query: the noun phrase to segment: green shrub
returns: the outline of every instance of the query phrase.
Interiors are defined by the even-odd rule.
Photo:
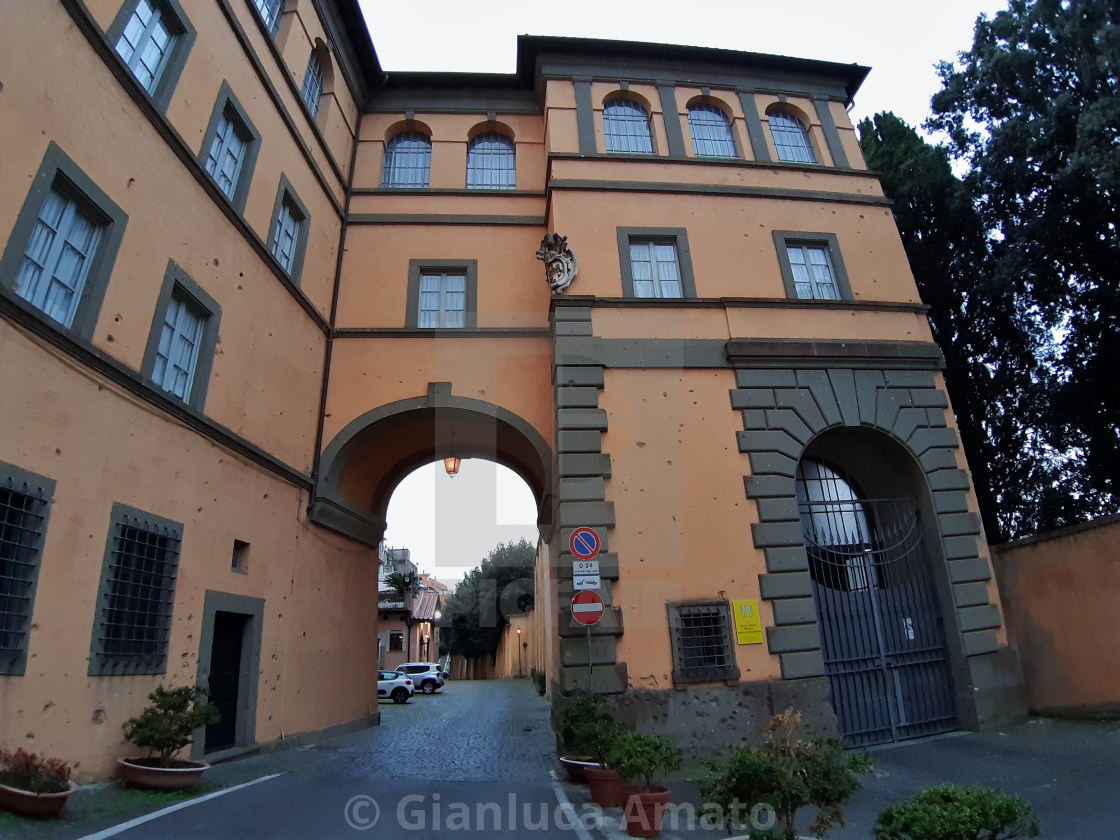
[[[42,758],[36,754],[30,754],[19,747],[14,753],[0,748],[0,784],[37,794],[48,793],[59,793],[68,791],[71,768],[61,760],[56,758]]]
[[[544,696],[546,692],[546,677],[545,672],[531,667],[531,678],[539,695]]]
[[[1014,838],[1039,836],[1038,821],[1031,816],[1031,806],[1022,797],[991,788],[942,785],[920,791],[911,802],[889,807],[880,812],[873,832],[876,840],[1010,840]]]
[[[191,743],[195,729],[217,723],[221,718],[216,707],[207,701],[207,689],[197,686],[184,686],[167,690],[161,685],[147,696],[152,703],[139,716],[129,719],[123,726],[125,739],[149,751],[149,755],[158,754],[161,767],[169,767],[173,756],[181,749]]]
[[[792,840],[796,838],[795,815],[804,806],[816,806],[818,816],[807,829],[819,837],[833,826],[843,826],[842,808],[861,786],[856,776],[871,772],[871,758],[865,754],[846,754],[843,741],[812,736],[802,737],[801,715],[788,708],[785,713],[773,716],[763,745],[733,748],[727,760],[712,763],[709,775],[700,786],[704,800],[720,806],[727,830],[748,830],[752,840]],[[770,828],[751,826],[749,819],[757,807],[770,807],[777,815],[777,826]]]
[[[578,748],[576,731],[578,727],[595,720],[609,719],[610,715],[605,710],[602,696],[594,693],[584,692],[564,699],[557,715],[557,734],[566,753],[572,754]]]
[[[682,752],[665,736],[641,732],[625,732],[617,738],[607,755],[607,764],[626,780],[639,783],[648,789],[669,774],[680,768],[682,761]]]
[[[609,766],[608,757],[618,740],[630,732],[624,723],[609,717],[603,717],[588,720],[576,725],[574,732],[574,748],[578,754],[589,754],[602,766]]]

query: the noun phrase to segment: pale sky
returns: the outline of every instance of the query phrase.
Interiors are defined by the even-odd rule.
[[[711,47],[860,64],[872,69],[854,100],[852,122],[888,109],[917,128],[929,114],[929,98],[940,88],[933,65],[970,48],[975,18],[1006,8],[1005,0],[803,0],[791,4],[766,0],[612,2],[608,0],[569,0],[550,4],[533,0],[489,0],[483,4],[432,0],[419,4],[361,0],[382,67],[387,71],[515,72],[517,34],[528,34],[643,41]],[[475,458],[464,462],[457,478],[448,478],[439,464],[420,469],[400,484],[390,503],[386,538],[393,547],[409,547],[419,568],[441,579],[457,580],[499,543],[524,538],[536,543],[535,504],[526,485],[512,471]]]

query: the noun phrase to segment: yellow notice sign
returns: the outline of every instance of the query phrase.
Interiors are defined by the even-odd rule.
[[[762,644],[764,640],[760,614],[757,600],[737,600],[733,602],[737,643],[741,645],[750,644]]]

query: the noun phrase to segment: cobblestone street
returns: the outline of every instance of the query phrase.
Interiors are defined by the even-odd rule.
[[[549,721],[549,703],[537,695],[530,680],[495,681],[450,681],[442,691],[429,697],[418,694],[408,705],[381,704],[382,726],[365,734],[368,743],[346,748],[344,755],[353,759],[353,771],[404,778],[470,781],[547,780],[555,744]]]

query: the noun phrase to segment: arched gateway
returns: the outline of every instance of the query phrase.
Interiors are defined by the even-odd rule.
[[[419,466],[448,456],[485,458],[506,465],[527,482],[537,501],[539,525],[546,530],[550,523],[550,505],[546,503],[551,492],[552,454],[542,435],[525,420],[506,409],[480,400],[452,395],[451,383],[429,383],[426,396],[397,401],[365,412],[345,426],[325,448],[310,514],[313,521],[375,545],[379,543],[385,531],[385,515],[392,492],[402,479]]]

